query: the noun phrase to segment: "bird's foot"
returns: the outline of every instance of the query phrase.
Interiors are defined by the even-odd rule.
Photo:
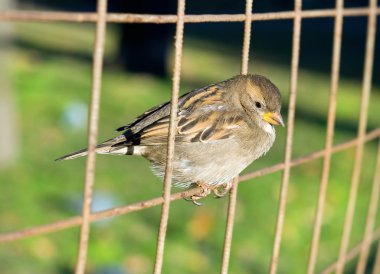
[[[198,194],[193,195],[188,198],[185,198],[185,200],[193,202],[195,205],[200,206],[203,204],[197,201],[199,200],[206,197],[213,191],[211,187],[208,185],[201,182],[197,182],[196,181],[195,186],[201,188],[202,190],[203,191]]]
[[[228,181],[230,182],[224,183],[224,184],[217,187],[212,190],[212,191],[215,196],[215,198],[221,198],[225,196],[230,190],[232,186],[232,181]]]

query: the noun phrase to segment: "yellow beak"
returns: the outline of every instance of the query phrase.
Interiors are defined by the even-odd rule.
[[[264,120],[269,123],[273,125],[280,125],[284,127],[285,125],[282,118],[281,114],[280,114],[276,112],[268,112],[263,115],[263,120]]]

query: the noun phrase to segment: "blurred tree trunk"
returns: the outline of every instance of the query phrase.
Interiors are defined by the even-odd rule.
[[[11,60],[11,56],[12,30],[11,23],[1,22],[0,25],[0,81],[0,123],[1,127],[0,134],[0,169],[11,166],[15,161],[18,150],[18,132],[14,94],[11,89],[9,68]],[[0,0],[0,10],[8,10],[14,7],[14,0]]]

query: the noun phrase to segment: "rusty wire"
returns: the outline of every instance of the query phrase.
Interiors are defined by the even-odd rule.
[[[331,161],[334,133],[336,106],[336,98],[338,90],[340,63],[342,37],[343,21],[343,15],[342,13],[344,4],[343,0],[336,0],[336,9],[337,11],[335,19],[334,31],[333,52],[331,75],[330,94],[327,126],[325,146],[325,155],[322,170],[322,174],[317,205],[315,216],[314,227],[310,251],[307,273],[311,274],[315,273],[315,267],[318,255],[319,241],[323,217],[323,213],[327,190]]]
[[[241,74],[245,75],[248,73],[249,59],[250,47],[251,33],[252,23],[251,25],[252,19],[252,15],[253,17],[252,10],[253,0],[246,0],[246,9],[244,25],[244,35],[243,42],[242,55],[241,70]]]
[[[226,230],[225,235],[223,251],[221,269],[221,274],[227,274],[229,265],[230,256],[232,240],[233,230],[235,216],[238,188],[238,178],[234,178],[232,181],[232,187],[230,193],[227,214]],[[251,38],[252,16],[252,10],[253,0],[246,0],[246,8],[244,28],[244,33],[243,42],[242,53],[241,74],[246,75],[248,72],[249,60],[250,42]]]
[[[344,260],[345,264],[352,260],[359,255],[360,252],[362,247],[365,243],[361,242],[351,249],[346,255]],[[337,262],[334,262],[322,271],[319,273],[324,274],[328,274],[332,273],[336,270],[337,264]],[[375,230],[371,236],[371,241],[372,243],[379,240],[380,238],[380,228],[379,228]],[[374,270],[376,270],[376,268],[375,266],[373,273],[374,274],[378,274],[379,272]],[[380,254],[378,251],[377,255],[379,258],[379,254]]]
[[[97,22],[97,14],[89,12],[62,12],[40,11],[26,11],[12,10],[10,11],[0,11],[0,21],[48,21],[71,22],[83,23],[84,22]],[[122,13],[108,13],[106,17],[107,22],[112,23],[153,23],[157,24],[172,23],[177,23],[177,15],[134,14]],[[225,22],[243,22],[245,19],[245,14],[204,14],[202,15],[185,15],[185,23]],[[281,12],[256,13],[252,15],[252,21],[259,21],[293,19],[296,17],[296,11],[285,11]],[[297,16],[304,18],[312,18],[335,17],[337,13],[335,9],[323,9],[321,10],[305,10],[300,12]],[[343,14],[345,17],[352,16],[365,16],[369,14],[371,8],[347,8],[343,10]],[[380,14],[380,8],[375,8],[374,10],[377,15]]]
[[[231,187],[229,200],[227,213],[226,230],[225,234],[223,250],[222,259],[221,269],[220,273],[223,274],[227,274],[229,265],[230,256],[232,241],[233,232],[234,220],[236,209],[237,196],[238,186],[238,179],[239,178],[235,177],[232,182],[232,187]]]
[[[291,165],[291,161],[293,138],[295,114],[296,98],[297,91],[298,73],[300,46],[301,24],[301,18],[300,14],[302,7],[302,0],[295,0],[294,5],[295,13],[293,29],[292,54],[291,69],[290,90],[288,112],[287,127],[285,153],[284,169],[281,187],[280,191],[279,202],[273,249],[270,267],[270,274],[274,274],[277,272],[280,248],[282,237],[283,225],[285,217],[287,194],[288,189]]]
[[[376,255],[375,262],[374,266],[373,273],[374,274],[380,273],[380,241],[378,241]]]
[[[355,208],[360,178],[364,148],[364,137],[366,132],[368,111],[372,79],[375,44],[376,24],[376,13],[372,10],[377,7],[377,0],[370,0],[369,4],[372,9],[368,16],[367,39],[366,44],[366,48],[364,70],[364,76],[362,92],[361,105],[359,122],[358,137],[359,141],[356,148],[355,159],[352,176],[350,192],[348,199],[348,203],[344,225],[336,272],[339,274],[343,273],[345,258],[349,243]]]
[[[173,163],[175,144],[175,139],[177,124],[177,115],[180,79],[182,59],[183,38],[184,26],[185,0],[178,0],[177,15],[178,19],[176,27],[175,46],[175,55],[173,71],[172,97],[171,101],[170,118],[167,155],[163,191],[163,200],[159,232],[157,242],[157,248],[154,269],[154,274],[160,274],[162,271],[164,248],[166,235],[169,216],[171,187],[172,183]]]
[[[319,238],[323,217],[323,210],[328,182],[328,178],[332,154],[356,146],[356,155],[342,241],[338,260],[325,269],[322,273],[329,273],[336,271],[341,274],[346,263],[359,255],[357,273],[363,273],[371,244],[380,238],[380,228],[374,230],[374,224],[379,195],[380,182],[379,159],[376,166],[369,209],[367,215],[367,220],[362,242],[347,252],[361,170],[364,143],[380,137],[380,128],[366,133],[368,106],[371,86],[376,26],[376,18],[380,13],[376,0],[371,0],[368,8],[343,8],[343,0],[337,0],[335,9],[315,10],[301,10],[301,0],[295,0],[295,9],[291,11],[260,13],[252,14],[252,0],[246,0],[246,14],[219,14],[185,15],[185,0],[178,0],[178,15],[166,15],[106,13],[107,0],[98,0],[98,13],[35,11],[0,11],[0,21],[85,22],[93,22],[97,23],[96,39],[94,49],[93,82],[88,134],[89,154],[87,159],[83,210],[82,215],[52,223],[18,231],[0,234],[0,243],[58,231],[72,227],[81,225],[81,230],[77,262],[76,273],[84,273],[87,253],[90,222],[141,210],[162,204],[161,220],[157,242],[157,249],[154,273],[161,273],[170,202],[201,193],[201,189],[197,188],[171,194],[172,159],[174,154],[174,134],[180,79],[182,47],[183,43],[183,29],[185,23],[222,22],[245,22],[241,73],[245,75],[248,71],[249,48],[252,21],[294,19],[288,124],[284,162],[235,178],[230,195],[222,260],[221,273],[228,273],[230,255],[236,206],[238,183],[279,171],[284,170],[282,181],[272,258],[270,266],[270,273],[277,272],[283,225],[285,216],[287,191],[291,168],[323,157],[323,168],[308,266],[308,273],[314,273],[318,252]],[[173,73],[172,103],[170,121],[167,164],[164,182],[163,196],[128,205],[91,213],[91,201],[95,167],[95,150],[98,122],[105,29],[106,23],[176,23],[175,59]],[[295,159],[291,158],[294,124],[300,43],[301,21],[306,18],[319,18],[322,17],[335,17],[333,56],[331,74],[330,97],[325,148]],[[368,27],[361,110],[358,135],[355,139],[333,146],[336,100],[338,85],[343,16],[368,16]],[[373,272],[380,271],[380,243]]]
[[[95,154],[95,150],[97,142],[98,126],[100,102],[102,70],[105,40],[106,24],[105,16],[107,11],[107,0],[98,0],[97,4],[98,14],[98,18],[96,30],[96,37],[93,56],[94,61],[93,66],[93,77],[91,97],[88,127],[88,155],[86,163],[85,178],[85,184],[81,225],[79,244],[76,267],[75,274],[83,274],[85,270],[90,229],[90,225],[91,209],[93,188],[95,173],[95,162],[96,158]]]
[[[380,142],[379,140],[377,159],[371,194],[367,216],[367,217],[363,239],[363,243],[361,247],[359,259],[357,266],[356,274],[362,274],[364,273],[370,249],[371,243],[371,236],[373,232],[375,224],[376,217],[380,190]]]
[[[27,229],[0,234],[0,243],[18,240],[35,236],[54,232],[77,226],[81,224],[81,216],[76,216],[45,225],[37,226]],[[92,222],[141,210],[153,207],[163,203],[163,197],[158,197],[150,200],[143,201],[132,204],[126,205],[92,213],[90,220]],[[239,183],[280,171],[284,169],[284,163],[280,163],[272,166],[263,168],[257,171],[246,174],[239,177]],[[291,168],[302,164],[307,163],[325,156],[325,150],[321,150],[293,159],[291,163]],[[173,201],[189,197],[200,193],[202,189],[196,188],[184,191],[175,193],[171,195],[171,201]],[[350,148],[356,146],[358,142],[358,138],[333,146],[332,151],[334,153],[340,152]],[[365,142],[371,141],[380,137],[380,128],[367,133],[365,137]]]

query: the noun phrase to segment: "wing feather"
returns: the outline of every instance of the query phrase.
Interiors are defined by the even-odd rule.
[[[208,86],[202,89],[193,91],[182,96],[179,100],[179,106],[176,138],[176,142],[209,142],[233,137],[234,130],[238,127],[243,126],[244,121],[239,110],[233,109],[227,109],[226,105],[223,101],[224,89],[223,90],[224,82],[217,84]],[[122,143],[125,145],[145,145],[145,146],[166,144],[167,140],[170,117],[170,103],[168,102],[147,111],[138,117],[130,124],[119,128],[118,131],[125,130],[127,131],[123,134],[127,140]]]

